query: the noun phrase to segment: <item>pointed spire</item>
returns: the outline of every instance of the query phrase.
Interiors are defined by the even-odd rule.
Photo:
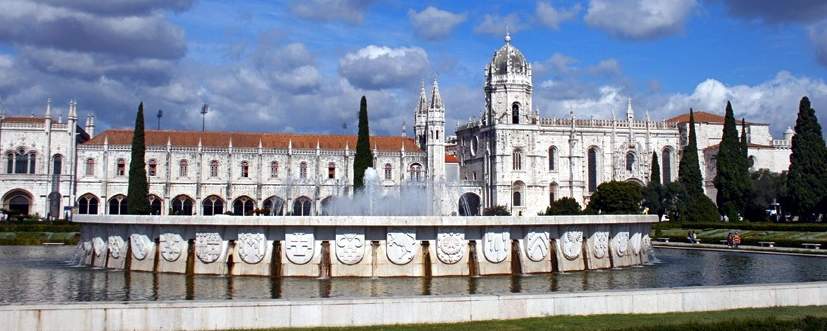
[[[402,137],[406,137],[407,136],[406,129],[406,123],[404,120],[402,123],[401,131],[401,135]]]
[[[428,103],[425,90],[424,80],[421,81],[421,82],[419,99],[417,105],[416,112],[419,113],[426,113],[428,108]]]
[[[198,146],[199,150],[201,149],[203,145],[202,142],[202,138],[200,135],[198,141]]]
[[[443,108],[443,104],[441,96],[439,91],[438,82],[436,78],[435,78],[433,82],[432,94],[431,99],[431,103],[430,108],[433,109],[441,109]]]
[[[263,144],[261,136],[259,139],[258,148],[259,150],[263,149]]]
[[[76,120],[77,118],[76,106],[77,104],[75,100],[70,100],[69,105],[69,109],[68,118],[71,120]]]
[[[632,121],[634,118],[634,111],[633,111],[631,98],[629,97],[627,100],[627,112],[626,110],[627,119],[628,121]]]
[[[47,100],[47,106],[45,112],[45,117],[49,119],[51,119],[52,107],[52,100],[53,99],[49,98]]]
[[[509,25],[506,25],[506,31],[505,35],[504,40],[506,43],[510,43],[511,41],[511,37],[509,29]]]

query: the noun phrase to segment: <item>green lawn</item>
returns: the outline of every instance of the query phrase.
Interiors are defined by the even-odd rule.
[[[673,229],[660,229],[653,231],[653,238],[667,237],[676,242],[686,242],[687,233],[691,230],[696,232],[702,243],[719,244],[721,240],[725,240],[728,233],[737,231],[741,235],[743,244],[757,245],[758,241],[773,241],[779,246],[802,248],[801,243],[820,243],[824,246],[827,246],[827,231],[819,232],[789,231],[742,230],[736,229],[730,229],[708,228],[704,229],[692,228],[681,228]]]
[[[0,245],[40,245],[44,243],[63,243],[69,245],[76,245],[79,239],[79,232],[0,232]]]
[[[809,307],[787,307],[756,309],[745,309],[709,312],[627,315],[562,316],[513,320],[504,320],[451,324],[411,325],[343,328],[310,328],[297,330],[390,330],[396,331],[411,330],[561,330],[569,331],[586,330],[723,330],[731,331],[740,330],[827,330],[827,306],[811,306]],[[816,317],[806,322],[802,321],[809,316]]]

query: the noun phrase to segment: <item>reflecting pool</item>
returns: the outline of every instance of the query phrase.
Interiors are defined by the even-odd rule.
[[[407,278],[384,278],[380,279],[352,278],[317,279],[307,278],[271,278],[267,277],[186,275],[119,271],[76,266],[70,261],[75,251],[74,246],[0,246],[0,304],[50,302],[196,300],[387,296],[474,294],[532,293],[587,291],[614,289],[628,289],[787,282],[827,281],[827,258],[730,252],[684,250],[655,248],[656,264],[622,269],[518,276]]]

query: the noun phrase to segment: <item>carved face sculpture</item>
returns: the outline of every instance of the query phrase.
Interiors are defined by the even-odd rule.
[[[315,249],[314,235],[311,228],[304,231],[298,231],[290,232],[285,234],[285,253],[289,261],[295,264],[306,264],[313,258]]]
[[[236,243],[241,260],[249,264],[256,264],[262,261],[266,253],[266,239],[263,233],[240,233]]]
[[[125,248],[125,241],[119,236],[110,236],[108,239],[108,247],[111,257],[117,259],[121,257]]]
[[[223,241],[219,233],[196,233],[195,247],[196,255],[203,263],[212,263],[218,260],[221,255],[222,257]]]
[[[577,259],[580,255],[582,249],[583,233],[582,231],[566,231],[563,235],[561,239],[562,247],[562,252],[565,258],[569,260],[573,260]]]
[[[345,234],[336,234],[336,255],[340,262],[350,265],[355,264],[360,262],[364,256],[365,244],[364,233],[345,233]]]
[[[178,260],[184,248],[183,241],[182,237],[180,235],[171,233],[165,233],[160,235],[160,241],[159,245],[160,253],[164,260],[171,262]]]

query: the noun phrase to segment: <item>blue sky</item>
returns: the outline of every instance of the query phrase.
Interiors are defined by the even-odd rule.
[[[721,113],[727,100],[732,100],[737,116],[771,124],[776,135],[794,123],[799,98],[809,95],[823,124],[827,113],[827,4],[822,1],[714,0],[643,1],[639,0],[424,2],[349,0],[261,1],[164,0],[8,0],[0,4],[0,108],[11,114],[41,113],[49,96],[60,113],[72,97],[78,99],[81,115],[95,113],[99,128],[130,127],[138,102],[146,103],[148,122],[158,109],[164,109],[164,129],[200,129],[199,105],[209,102],[208,127],[215,130],[344,133],[354,132],[359,96],[367,95],[374,134],[398,134],[404,121],[409,126],[419,83],[438,77],[448,113],[449,128],[483,112],[482,70],[500,45],[507,25],[512,33],[514,43],[534,65],[534,105],[543,116],[566,116],[571,109],[578,117],[608,118],[624,111],[627,98],[632,98],[638,116],[660,120],[693,109]]]

